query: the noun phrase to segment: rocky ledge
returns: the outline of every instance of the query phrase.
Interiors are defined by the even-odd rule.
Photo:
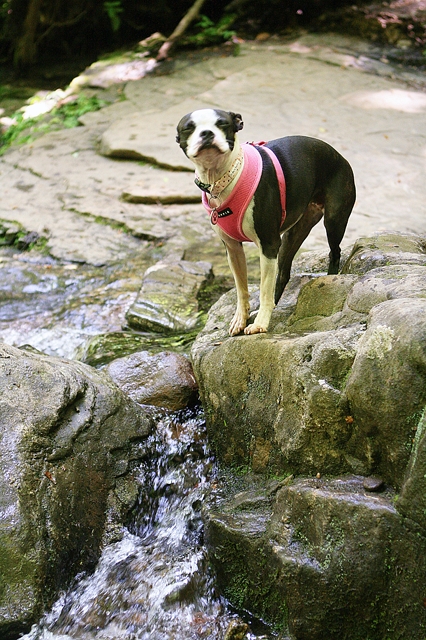
[[[192,360],[205,411],[210,440],[223,470],[206,515],[208,538],[219,585],[232,604],[276,624],[295,640],[424,639],[426,626],[424,577],[426,568],[426,481],[424,471],[426,456],[426,238],[413,235],[390,234],[358,239],[339,276],[321,275],[325,256],[312,265],[317,274],[299,272],[293,277],[273,315],[269,333],[231,338],[226,333],[235,302],[234,291],[225,295],[212,307],[206,326],[193,345]],[[258,290],[252,289],[251,308],[257,308]]]

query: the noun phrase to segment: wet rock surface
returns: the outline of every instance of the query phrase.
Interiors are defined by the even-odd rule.
[[[196,383],[189,360],[182,355],[170,352],[162,352],[158,354],[152,354],[146,351],[139,351],[131,355],[122,358],[116,359],[108,366],[107,371],[117,386],[121,388],[124,393],[140,404],[156,405],[174,411],[185,408],[196,402],[198,396]]]
[[[2,594],[0,608],[0,626],[3,637],[15,637],[33,622],[78,572],[93,568],[99,556],[107,521],[107,507],[110,494],[114,493],[115,479],[127,466],[133,444],[145,441],[152,428],[151,416],[121,392],[108,376],[82,364],[18,349],[2,344],[0,349],[1,421],[1,530],[0,572],[2,577]]]
[[[77,349],[93,336],[101,333],[122,331],[126,310],[135,299],[141,284],[141,274],[153,261],[151,248],[147,250],[145,245],[130,263],[124,264],[117,263],[101,268],[79,263],[58,261],[34,249],[28,252],[21,252],[14,248],[4,249],[0,258],[0,336],[3,341],[15,345],[30,344],[34,347],[49,354],[67,357],[73,357]]]
[[[203,314],[199,309],[198,296],[202,288],[208,281],[213,279],[211,264],[204,262],[193,262],[181,260],[177,262],[158,262],[146,271],[144,276],[141,290],[137,298],[126,314],[129,325],[136,329],[143,331],[157,331],[176,334],[196,331],[203,323]]]

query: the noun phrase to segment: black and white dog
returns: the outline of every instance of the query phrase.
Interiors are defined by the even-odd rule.
[[[289,279],[293,258],[313,227],[323,217],[330,249],[328,274],[338,273],[341,252],[340,246],[355,200],[355,188],[353,172],[348,162],[328,144],[313,138],[301,136],[290,136],[255,145],[240,145],[236,133],[243,128],[242,115],[216,109],[201,109],[185,115],[177,126],[177,142],[196,168],[196,184],[203,190],[203,202],[210,215],[215,230],[226,246],[228,260],[235,282],[237,293],[237,308],[229,328],[230,335],[259,333],[267,331],[274,305],[278,302]],[[247,324],[249,316],[249,299],[245,256],[242,244],[244,240],[255,241],[260,253],[260,307],[253,324]],[[260,168],[244,178],[245,165],[249,166],[248,154],[259,158]],[[286,205],[283,204],[283,187],[279,179],[281,168],[285,177]],[[237,189],[240,193],[238,204],[231,198]],[[236,222],[238,231],[231,231],[232,217]]]

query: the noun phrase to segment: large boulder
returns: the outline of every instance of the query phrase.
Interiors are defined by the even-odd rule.
[[[190,404],[194,404],[198,397],[196,382],[188,358],[183,355],[171,352],[161,352],[157,354],[153,354],[147,351],[139,351],[130,355],[119,358],[110,363],[107,370],[114,382],[131,398],[140,404],[146,404],[165,408],[174,411],[186,408]]]
[[[385,640],[424,640],[426,628],[426,616],[424,604],[424,578],[426,570],[426,543],[423,531],[408,519],[401,517],[393,504],[392,492],[379,495],[365,492],[362,477],[351,475],[324,480],[315,478],[289,479],[282,482],[255,479],[250,474],[236,480],[222,475],[210,507],[206,514],[206,533],[218,585],[225,597],[235,606],[273,623],[275,627],[294,640]]]
[[[235,303],[235,292],[226,293],[212,308],[206,326],[192,346],[192,360],[206,414],[208,429],[216,453],[221,461],[258,472],[309,474],[342,473],[381,474],[394,488],[400,488],[410,456],[416,431],[426,403],[426,243],[419,238],[402,236],[399,246],[405,243],[404,249],[395,250],[399,236],[392,235],[359,241],[344,268],[345,275],[295,278],[300,295],[294,296],[295,284],[290,282],[288,301],[286,292],[273,314],[270,331],[266,334],[228,338],[227,329]],[[256,306],[257,295],[253,292],[251,303]],[[416,262],[411,258],[415,248]]]
[[[17,637],[18,632],[28,628],[51,602],[61,588],[79,572],[93,567],[99,555],[103,537],[109,525],[112,530],[118,518],[117,505],[126,502],[115,500],[115,490],[123,494],[122,479],[150,431],[152,420],[147,412],[123,394],[106,373],[98,372],[84,364],[47,356],[38,352],[22,350],[2,344],[0,348],[0,586],[0,634],[2,638]]]
[[[287,628],[294,639],[368,638],[381,640],[385,637],[424,639],[426,618],[420,588],[410,601],[410,584],[417,584],[425,565],[419,560],[426,552],[426,527],[424,463],[426,459],[425,415],[426,401],[426,240],[413,235],[391,234],[359,239],[339,276],[307,273],[295,273],[272,317],[269,333],[231,338],[226,334],[235,303],[235,292],[226,293],[212,308],[206,325],[193,346],[192,359],[205,411],[210,440],[221,465],[242,474],[255,473],[264,478],[298,476],[303,478],[280,491],[265,517],[257,518],[254,504],[242,509],[232,504],[232,490],[227,493],[227,505],[206,512],[213,559],[223,589],[234,604],[251,610]],[[247,559],[243,582],[247,586],[242,599],[233,586],[241,571],[235,555],[220,552],[230,541]],[[341,624],[337,620],[345,602],[350,603],[354,618]],[[326,476],[337,479],[324,489],[311,484]],[[272,593],[261,607],[254,596],[255,591]],[[384,485],[388,492],[379,498],[365,492]],[[286,531],[270,528],[281,520],[289,525]],[[251,290],[251,307],[258,306],[258,292]],[[355,616],[364,619],[359,631],[353,630]],[[395,543],[399,539],[407,540],[409,553]],[[368,616],[361,613],[368,601]],[[389,629],[382,621],[388,615]]]

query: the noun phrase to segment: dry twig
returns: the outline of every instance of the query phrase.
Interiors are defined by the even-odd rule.
[[[162,45],[156,58],[157,61],[161,61],[167,58],[171,49],[182,36],[190,24],[198,15],[203,4],[204,4],[205,0],[196,0],[189,10],[183,17],[173,32],[163,45]]]

